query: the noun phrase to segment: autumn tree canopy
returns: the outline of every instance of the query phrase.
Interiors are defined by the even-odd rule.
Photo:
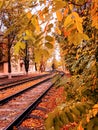
[[[50,55],[49,52],[51,52],[54,46],[55,42],[58,42],[60,49],[60,53],[62,58],[64,62],[65,67],[69,70],[71,74],[71,78],[67,79],[62,78],[58,86],[64,85],[65,89],[65,93],[66,99],[65,105],[63,104],[47,117],[49,118],[46,121],[46,130],[58,130],[64,125],[75,122],[78,123],[74,129],[81,130],[98,130],[98,38],[98,4],[97,0],[37,0],[39,1],[33,0],[4,0],[0,0],[0,28],[5,27],[4,36],[8,38],[8,46],[15,45],[15,53],[20,54],[20,50],[24,50],[26,46],[24,45],[26,41],[31,49],[32,47],[32,55],[34,56],[33,60],[37,63],[43,65]]]

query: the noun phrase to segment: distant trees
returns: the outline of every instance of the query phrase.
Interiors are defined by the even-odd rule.
[[[2,27],[6,29],[3,30],[4,33],[4,37],[6,37],[7,41],[7,46],[8,52],[7,50],[8,56],[8,69],[9,77],[11,77],[11,50],[12,44],[13,46],[16,40],[17,42],[17,38],[21,31],[23,31],[24,27],[28,24],[26,23],[25,22],[23,18],[25,13],[24,11],[24,7],[20,5],[22,4],[22,3],[18,1],[17,2],[14,0],[11,2],[12,1],[7,1],[3,0],[5,1],[1,2],[1,6],[2,4],[0,11],[1,28],[2,30]]]
[[[51,124],[47,121],[46,126],[47,130],[52,129],[56,130],[56,128],[60,129],[61,125],[58,119],[62,117],[61,114],[64,115],[66,112],[66,117],[67,121],[63,120],[63,124],[67,124],[71,122],[77,122],[75,129],[79,130],[83,130],[96,129],[96,125],[98,128],[98,124],[96,122],[96,118],[98,121],[98,103],[97,105],[98,99],[98,55],[97,57],[98,49],[97,39],[98,31],[98,17],[97,12],[98,4],[97,0],[53,0],[49,1],[45,0],[44,1],[26,0],[14,0],[12,1],[8,0],[0,1],[0,27],[5,26],[4,35],[8,40],[7,44],[8,48],[8,68],[9,75],[11,72],[11,49],[12,45],[15,45],[15,53],[20,55],[21,51],[23,56],[24,56],[26,73],[28,71],[29,61],[26,46],[27,45],[31,48],[33,48],[32,55],[36,70],[45,71],[45,64],[47,60],[51,55],[54,48],[55,40],[58,41],[60,48],[62,52],[62,57],[65,65],[72,75],[72,77],[66,81],[66,79],[61,80],[59,87],[63,83],[65,88],[66,98],[66,105],[62,104],[60,109],[57,110],[52,113],[53,116],[50,115],[49,119]],[[40,9],[34,8],[38,6],[42,7]],[[55,35],[52,36],[52,32],[54,31]],[[89,127],[92,121],[92,128]],[[51,20],[55,20],[52,25]],[[26,40],[27,44],[25,44]],[[54,28],[54,30],[51,29]]]
[[[11,77],[11,54],[11,47],[15,45],[15,55],[16,53],[20,55],[19,53],[23,51],[23,53],[21,54],[25,55],[24,61],[25,65],[25,68],[27,72],[28,70],[29,61],[28,59],[24,52],[24,50],[26,47],[24,43],[26,40],[27,42],[27,44],[32,47],[35,48],[33,52],[31,53],[36,53],[37,47],[39,47],[43,46],[44,43],[44,46],[45,44],[44,52],[42,48],[42,55],[45,55],[45,53],[47,58],[48,50],[46,48],[53,48],[53,46],[51,43],[53,40],[53,38],[47,35],[48,31],[50,31],[52,27],[52,24],[46,24],[46,28],[45,26],[42,30],[44,31],[41,31],[41,27],[42,28],[39,24],[39,18],[43,23],[43,19],[45,23],[46,21],[43,16],[48,14],[48,8],[43,8],[42,12],[41,10],[35,13],[37,14],[35,14],[31,11],[34,10],[35,10],[35,6],[37,6],[37,1],[35,2],[32,0],[28,1],[28,0],[25,1],[21,0],[13,0],[12,2],[9,0],[10,1],[3,0],[5,1],[0,2],[0,14],[1,26],[0,25],[1,29],[2,27],[6,29],[3,30],[4,34],[4,38],[5,37],[9,40],[7,41],[8,51],[8,71],[10,76],[8,77]],[[36,62],[36,54],[34,59],[36,64],[43,63],[40,61]],[[46,44],[42,41],[45,41],[42,39],[46,39]],[[44,34],[46,35],[44,38],[43,35]],[[37,52],[40,53],[40,52],[41,51]],[[42,56],[40,55],[39,55],[40,57]],[[38,59],[41,60],[41,58]],[[33,55],[35,54],[31,54]]]

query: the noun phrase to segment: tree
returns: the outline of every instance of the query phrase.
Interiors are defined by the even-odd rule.
[[[97,9],[98,5],[96,0],[82,0],[84,1],[78,0],[71,1],[64,0],[66,1],[53,1],[53,11],[56,12],[58,23],[57,22],[56,33],[56,38],[60,44],[60,45],[62,49],[62,53],[65,60],[65,64],[68,69],[72,75],[72,77],[68,80],[63,78],[59,84],[57,85],[59,86],[63,84],[65,86],[66,100],[66,105],[64,108],[64,104],[60,107],[55,110],[52,114],[54,116],[51,116],[51,112],[46,122],[46,129],[52,129],[52,128],[56,129],[61,127],[71,122],[77,122],[76,128],[72,128],[78,130],[82,129],[83,130],[96,129],[98,128],[98,124],[96,123],[98,120],[98,106],[97,102],[98,98],[97,93],[98,95],[97,89],[98,91],[98,67],[97,56],[98,47],[97,42],[98,28],[98,24],[95,19],[98,19],[97,13]],[[56,119],[56,124],[55,122]]]
[[[17,35],[21,32],[19,31],[23,31],[25,29],[23,28],[27,26],[27,23],[24,22],[25,18],[23,20],[23,18],[25,14],[23,5],[22,7],[21,4],[23,4],[22,1],[17,1],[17,2],[14,0],[11,2],[12,1],[7,1],[3,0],[5,1],[1,2],[1,15],[0,17],[2,25],[3,26],[5,27],[5,30],[2,30],[5,32],[4,37],[6,37],[8,41],[7,41],[8,57],[8,70],[9,76],[11,79],[11,74],[10,76],[11,72],[11,49],[12,45],[16,42],[14,41],[17,41]]]
[[[41,1],[29,0],[13,0],[12,3],[8,1],[0,2],[1,20],[5,27],[6,27],[6,31],[5,35],[8,39],[8,43],[9,53],[10,54],[10,50],[13,41],[17,40],[16,45],[16,51],[19,52],[20,48],[24,50],[25,48],[24,41],[27,41],[29,45],[33,46],[33,50],[34,62],[40,66],[40,70],[43,71],[41,67],[44,66],[45,61],[49,58],[48,49],[52,49],[54,45],[56,38],[62,51],[62,56],[65,62],[66,67],[70,72],[72,76],[69,80],[61,79],[59,86],[63,83],[65,87],[66,101],[66,107],[62,106],[58,108],[54,111],[54,115],[49,117],[51,125],[49,123],[49,119],[46,123],[46,129],[54,129],[62,127],[62,121],[65,125],[71,122],[77,122],[77,126],[74,128],[79,130],[84,129],[89,130],[92,123],[92,129],[96,129],[98,126],[98,103],[97,105],[98,97],[98,55],[97,57],[98,52],[97,37],[98,33],[97,10],[98,7],[97,0],[61,0]],[[32,14],[31,11],[36,6],[39,4],[41,8]],[[51,24],[51,20],[53,19],[53,13],[56,14],[55,25]],[[53,27],[55,28],[55,36],[49,33]],[[9,72],[11,72],[10,66],[10,62],[9,63]],[[44,29],[42,29],[42,24],[43,26]],[[44,4],[44,7],[41,6]],[[9,56],[9,60],[10,60],[10,55]],[[25,63],[28,65],[28,62]]]
[[[22,1],[18,0],[19,1],[14,0],[11,2],[12,1],[7,1],[3,0],[5,1],[1,2],[0,1],[1,5],[1,10],[0,14],[1,12],[1,18],[0,16],[1,22],[1,29],[3,25],[4,28],[5,26],[5,30],[2,31],[5,33],[4,36],[5,37],[8,39],[7,45],[8,51],[8,69],[9,77],[11,77],[11,50],[12,46],[16,45],[15,46],[15,50],[16,48],[15,52],[19,52],[19,50],[24,50],[26,46],[24,45],[23,40],[26,40],[26,36],[25,39],[22,39],[24,34],[24,32],[32,30],[32,32],[36,30],[39,31],[40,27],[39,29],[38,21],[36,17],[36,15],[31,15],[30,11],[29,10],[35,6],[36,6],[36,3],[32,1],[29,1],[25,0],[27,1],[20,0]],[[28,63],[27,58],[25,58],[25,64],[26,62],[25,66],[27,72],[28,68],[27,70]],[[29,40],[30,42],[31,38],[29,35]],[[25,10],[27,9],[28,11],[26,12]]]
[[[43,35],[51,29],[52,25],[53,24],[49,24],[48,27],[48,29],[41,30],[41,25],[40,27],[38,18],[40,17],[38,12],[38,14],[33,14],[30,9],[29,7],[27,8],[28,10],[23,18],[23,21],[28,21],[24,27],[24,28],[21,29],[17,35],[17,41],[19,42],[16,42],[15,47],[15,52],[18,53],[19,53],[20,50],[24,50],[24,47],[26,51],[26,46],[24,46],[24,42],[26,41],[28,47],[31,48],[32,48],[33,52],[32,50],[32,56],[36,66],[34,67],[37,68],[37,64],[41,64],[38,66],[43,66],[43,68],[45,68],[45,64],[47,57],[48,59],[49,54],[47,48],[51,49],[52,47],[53,49],[53,43],[51,43],[54,39],[50,36],[46,35],[44,39]],[[27,69],[29,66],[29,61],[26,55],[27,54],[23,54],[26,56],[25,58],[25,66],[26,71],[29,69]],[[43,16],[44,14],[45,13],[46,13],[44,9],[43,10]],[[36,5],[35,1],[34,4],[35,5]],[[31,8],[33,9],[32,5]],[[43,42],[46,41],[47,43]]]

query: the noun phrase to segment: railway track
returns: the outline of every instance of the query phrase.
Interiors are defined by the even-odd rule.
[[[7,99],[7,103],[6,104],[2,103],[3,105],[0,106],[0,130],[13,130],[13,126],[15,126],[20,123],[31,110],[35,108],[42,98],[48,91],[53,85],[56,81],[57,80],[56,77],[54,81],[52,81],[52,78],[56,76],[52,76],[52,77],[49,77],[42,81],[37,83],[34,85],[29,89],[28,89],[20,94],[18,94],[18,95],[11,98],[12,99]],[[62,73],[59,75],[63,75]]]
[[[30,79],[26,80],[22,81],[24,82],[19,81],[16,86],[16,83],[12,85],[10,86],[12,87],[4,88],[4,89],[0,91],[0,105],[1,105],[12,99],[13,97],[17,96],[30,89],[31,89],[37,85],[41,83],[46,81],[47,80],[51,78],[51,76],[55,75],[54,74],[45,76],[37,77],[39,76],[35,77],[35,79],[30,78],[32,79],[28,80]]]

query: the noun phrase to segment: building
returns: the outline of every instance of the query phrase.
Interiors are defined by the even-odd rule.
[[[4,38],[3,36],[3,32],[0,32],[0,74],[8,74],[8,55],[7,50],[8,52],[7,42],[7,38]],[[25,69],[24,64],[23,58],[22,60],[19,56],[17,60],[15,58],[13,54],[14,54],[14,49],[13,48],[15,47],[12,47],[11,52],[12,53],[11,56],[11,69],[12,73],[17,73],[15,74],[20,73],[25,73]],[[29,72],[35,71],[35,68],[31,60],[30,59]]]

